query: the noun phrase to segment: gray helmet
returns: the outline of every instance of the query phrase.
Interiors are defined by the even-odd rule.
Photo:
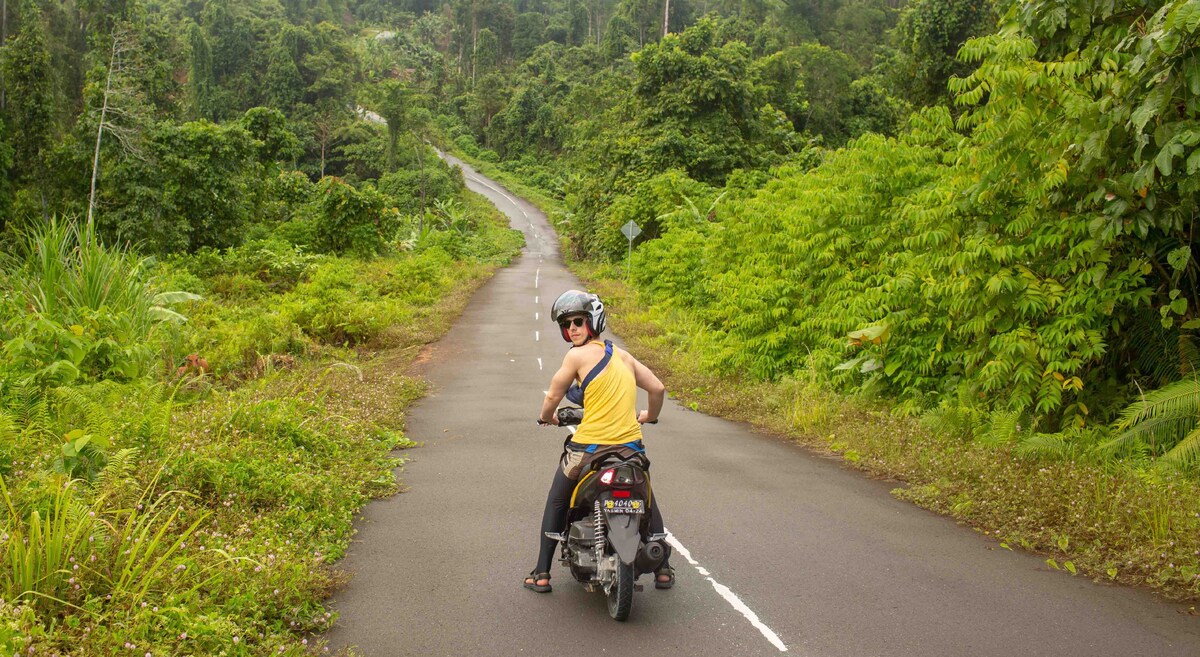
[[[586,315],[589,334],[593,339],[605,330],[606,324],[606,316],[603,303],[597,295],[577,290],[568,290],[557,298],[552,307],[551,318],[557,323],[561,318],[573,315],[582,314]],[[567,332],[564,328],[561,334],[566,342],[571,342]]]

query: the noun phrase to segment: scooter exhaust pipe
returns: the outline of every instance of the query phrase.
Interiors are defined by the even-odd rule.
[[[639,551],[635,561],[635,566],[638,573],[648,573],[657,570],[661,564],[666,558],[669,552],[669,548],[659,541],[653,541],[643,545]]]

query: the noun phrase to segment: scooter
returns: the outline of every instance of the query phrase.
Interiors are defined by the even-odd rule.
[[[650,505],[653,493],[647,469],[648,461],[640,454],[625,460],[616,454],[596,459],[581,476],[573,493],[565,530],[560,533],[547,532],[546,536],[561,543],[561,563],[569,569],[573,577],[589,592],[602,591],[606,596],[609,615],[617,621],[626,621],[631,613],[634,592],[643,590],[636,580],[640,575],[655,572],[670,552],[664,534],[650,534],[649,529]],[[579,425],[583,416],[583,408],[563,407],[556,412],[561,426]]]

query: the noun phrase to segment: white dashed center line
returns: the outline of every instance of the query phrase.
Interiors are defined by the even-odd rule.
[[[540,370],[544,369],[543,368],[543,363],[541,358],[538,358],[537,361],[538,361],[539,369]]]
[[[540,331],[535,331],[535,341],[540,341]]]
[[[709,572],[693,559],[689,552],[678,540],[675,536],[668,531],[667,542],[672,546],[673,550],[695,567],[701,576],[705,577],[713,586],[717,593],[729,603],[734,609],[738,611],[773,645],[781,652],[787,652],[788,648],[776,634],[760,620],[756,614],[726,586],[716,581]]]

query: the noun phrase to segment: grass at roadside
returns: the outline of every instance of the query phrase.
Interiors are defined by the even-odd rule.
[[[349,544],[354,515],[369,499],[395,492],[396,449],[412,445],[403,434],[404,409],[425,391],[423,382],[405,373],[422,346],[444,333],[480,283],[518,251],[521,239],[490,207],[471,235],[438,235],[412,250],[369,261],[329,257],[309,258],[285,244],[269,242],[168,266],[165,279],[168,290],[186,284],[206,298],[176,308],[191,319],[184,327],[153,332],[145,343],[162,347],[164,377],[88,380],[44,388],[0,389],[0,472],[5,508],[0,508],[0,550],[8,567],[0,570],[0,648],[4,654],[76,655],[149,654],[303,655],[314,650],[307,637],[326,629],[334,619],[322,604],[342,577],[334,565]],[[212,371],[203,377],[172,375],[189,350],[208,360]],[[89,324],[59,332],[107,345]]]

